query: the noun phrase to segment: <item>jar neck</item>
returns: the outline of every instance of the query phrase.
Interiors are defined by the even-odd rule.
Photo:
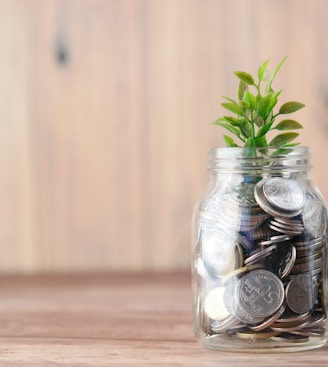
[[[310,163],[310,151],[308,147],[300,146],[302,147],[295,147],[281,148],[277,147],[257,148],[214,148],[209,151],[209,170],[214,173],[240,173],[252,175],[279,175],[301,173],[308,173],[312,167]]]

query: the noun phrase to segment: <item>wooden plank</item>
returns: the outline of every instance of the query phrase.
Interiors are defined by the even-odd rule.
[[[0,318],[1,326],[0,339],[1,343],[0,366],[131,366],[214,366],[219,359],[221,366],[249,367],[259,365],[273,367],[277,364],[302,367],[309,366],[315,360],[316,366],[326,366],[328,361],[328,346],[313,351],[289,354],[277,353],[273,358],[272,354],[251,354],[220,352],[208,350],[198,345],[192,331],[191,321],[190,276],[185,273],[155,273],[135,274],[118,274],[59,276],[9,276],[0,278]]]

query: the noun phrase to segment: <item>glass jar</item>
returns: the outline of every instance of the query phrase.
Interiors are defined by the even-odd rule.
[[[195,209],[193,220],[192,279],[193,287],[193,324],[195,333],[200,343],[208,348],[228,351],[261,352],[301,351],[322,346],[327,342],[327,216],[326,206],[320,193],[313,185],[310,178],[310,153],[307,147],[281,148],[217,148],[210,151],[210,163],[211,181],[202,199]]]

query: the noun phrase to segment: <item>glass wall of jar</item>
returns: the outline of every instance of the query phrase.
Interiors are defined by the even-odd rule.
[[[195,334],[202,345],[212,349],[232,351],[261,352],[300,351],[323,346],[327,340],[327,211],[323,198],[310,180],[310,153],[308,147],[281,148],[217,148],[210,151],[210,183],[202,199],[195,209],[193,223],[192,271],[193,287],[193,322]]]

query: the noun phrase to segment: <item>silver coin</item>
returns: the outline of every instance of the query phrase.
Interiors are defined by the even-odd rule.
[[[276,336],[271,337],[271,340],[274,341],[278,342],[282,342],[287,343],[285,342],[296,343],[305,343],[309,341],[309,337],[305,335],[295,335],[287,332],[283,332]]]
[[[303,222],[301,220],[297,219],[284,218],[278,217],[276,217],[274,218],[275,222],[278,222],[284,225],[290,226],[294,228],[296,227],[304,229]]]
[[[316,238],[323,235],[326,230],[326,217],[324,213],[324,208],[321,201],[313,198],[309,198],[305,203],[302,214],[304,226],[306,230],[312,237]]]
[[[305,272],[307,272],[319,269],[322,267],[322,259],[320,258],[311,262],[307,262],[305,261],[302,263],[297,264],[293,266],[293,268],[291,272],[291,274],[297,274]]]
[[[259,243],[260,246],[265,246],[280,243],[290,240],[290,236],[284,235],[278,235],[276,236],[272,236],[269,240],[261,241]]]
[[[253,183],[243,183],[239,185],[234,187],[231,191],[232,196],[235,201],[241,206],[246,206],[247,208],[252,207],[252,206],[257,207],[257,203],[254,196],[254,190],[255,184]]]
[[[225,290],[225,287],[215,287],[207,293],[204,299],[204,310],[208,317],[213,320],[223,320],[229,316],[230,314],[225,305],[223,301],[224,294]]]
[[[264,249],[260,249],[255,251],[255,253],[251,254],[249,257],[244,260],[245,265],[249,265],[254,264],[265,258],[271,254],[276,249],[276,245],[273,245]]]
[[[307,312],[312,309],[315,303],[317,294],[317,290],[311,275],[301,274],[292,279],[288,284],[286,288],[286,301],[288,306],[293,312],[302,314]]]
[[[271,224],[268,226],[275,231],[281,233],[292,236],[296,236],[302,233],[302,230],[301,232],[296,230],[290,230],[283,228],[275,226]]]
[[[293,323],[297,325],[301,324],[305,321],[309,320],[311,316],[311,314],[309,311],[302,314],[298,314],[292,313],[292,311],[288,309],[287,309],[283,315],[282,316],[282,317],[276,320],[276,326],[280,324],[279,323],[283,324],[288,323],[286,324],[291,324]]]
[[[296,212],[301,212],[303,206],[305,201],[305,196],[303,190],[297,182],[293,180],[289,180],[277,177],[275,177],[270,179],[266,179],[263,186],[263,192],[268,202],[276,208],[286,211]]]
[[[238,326],[243,326],[240,321],[235,316],[231,315],[222,321],[215,321],[211,322],[211,330],[215,333],[223,333]]]
[[[237,268],[240,264],[240,260],[239,256],[242,252],[241,250],[236,252],[236,247],[239,246],[232,236],[227,233],[223,231],[215,230],[210,230],[205,233],[202,239],[202,253],[204,261],[206,268],[216,275],[221,276],[226,274]]]
[[[282,283],[278,277],[269,271],[265,270],[254,270],[244,275],[239,281],[236,288],[236,294],[235,299],[239,307],[247,313],[255,317],[263,317],[265,318],[272,315],[281,307],[284,300],[284,288]]]
[[[281,274],[281,278],[284,278],[288,276],[291,272],[295,263],[296,259],[296,248],[293,246],[291,246],[291,249],[285,259],[285,266],[282,271]]]
[[[261,331],[264,330],[272,325],[284,312],[286,308],[283,304],[280,309],[272,316],[266,319],[260,324],[252,326],[249,326],[250,329],[257,332],[257,331]]]

